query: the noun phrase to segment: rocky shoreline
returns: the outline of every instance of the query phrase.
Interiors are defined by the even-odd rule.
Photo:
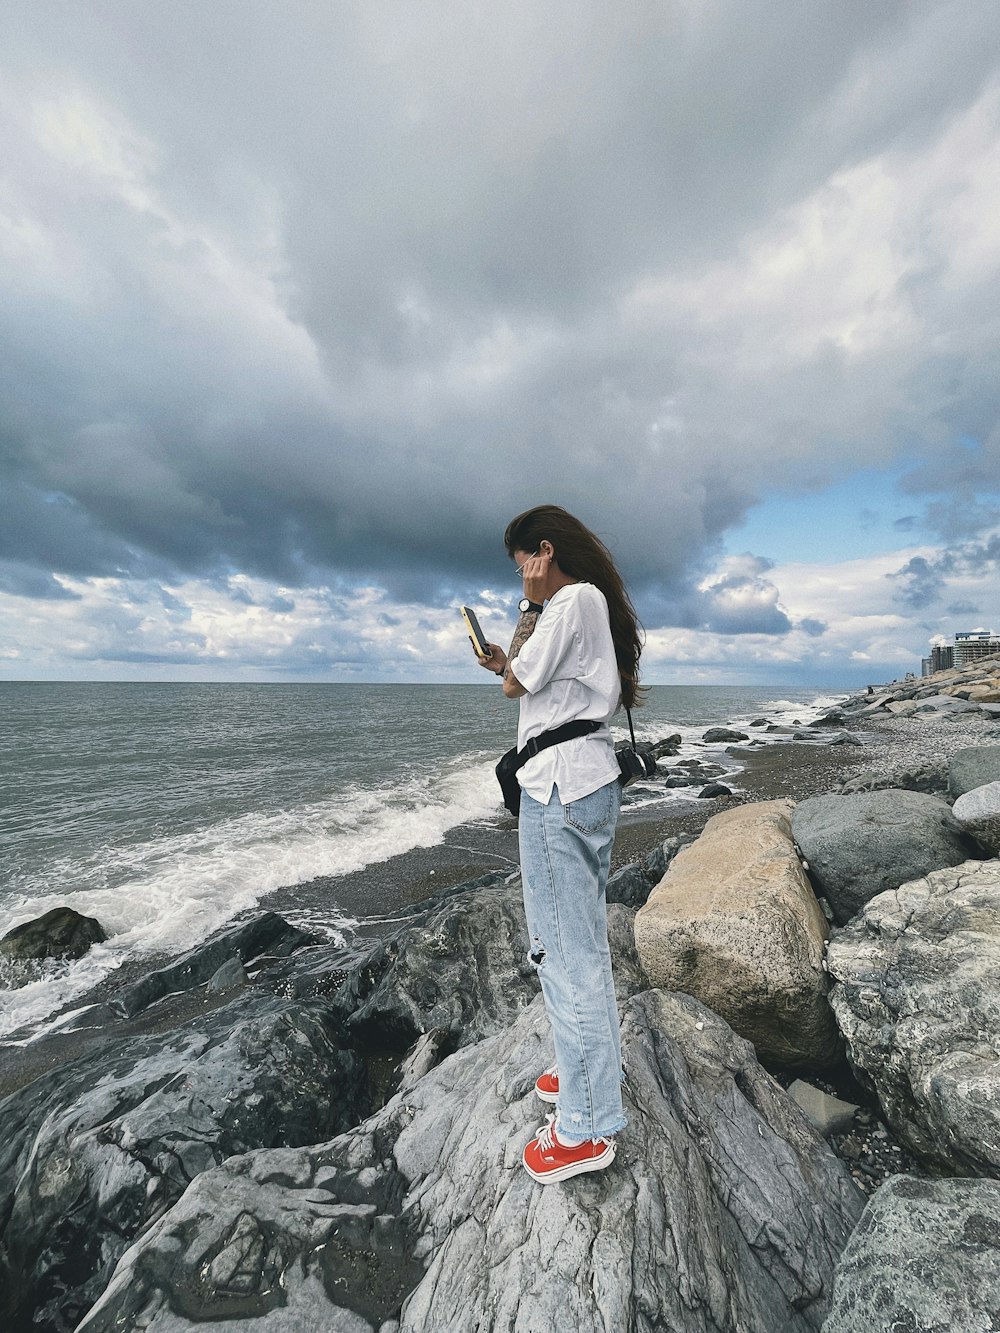
[[[336,947],[265,912],[232,925],[182,959],[114,983],[58,1035],[6,1054],[0,1089],[0,1327],[12,1330],[354,1330],[594,1329],[777,1330],[984,1329],[1000,1327],[1000,848],[1000,660],[855,696],[769,747],[747,732],[727,750],[742,766],[725,796],[687,801],[680,811],[622,822],[609,892],[609,924],[623,1028],[628,1124],[613,1169],[542,1190],[519,1169],[520,1149],[543,1117],[532,1082],[551,1061],[550,1041],[525,937],[512,825],[388,869],[383,930]],[[674,765],[667,737],[657,763],[665,781],[712,778],[708,770]]]

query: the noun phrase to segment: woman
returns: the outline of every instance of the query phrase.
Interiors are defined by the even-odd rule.
[[[520,616],[508,653],[495,643],[481,665],[503,677],[504,695],[521,700],[517,747],[566,722],[592,721],[593,730],[540,751],[517,773],[521,789],[519,844],[531,962],[537,970],[554,1039],[556,1065],[536,1080],[537,1095],[557,1108],[523,1151],[525,1169],[544,1184],[608,1166],[615,1156],[614,1134],[626,1126],[621,1091],[623,1076],[618,1015],[607,934],[605,890],[621,796],[619,769],[607,723],[622,702],[630,707],[637,701],[640,625],[613,560],[605,545],[578,520],[557,506],[543,505],[522,513],[507,526],[503,541],[524,582]]]

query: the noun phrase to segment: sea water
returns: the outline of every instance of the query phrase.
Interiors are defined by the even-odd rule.
[[[515,740],[517,709],[495,685],[0,683],[0,934],[62,903],[100,921],[110,938],[75,963],[47,966],[30,985],[0,991],[0,1036],[38,1024],[128,960],[183,951],[262,899],[295,922],[296,885],[355,871],[411,849],[434,847],[457,825],[503,817],[493,764]],[[761,715],[779,723],[812,718],[844,692],[758,687],[653,686],[644,707],[633,713],[637,739],[652,741],[680,732],[685,753],[733,765],[733,760],[698,743],[707,726],[746,723]],[[627,789],[628,806],[664,805],[692,794],[665,790],[661,779]],[[325,925],[331,939],[355,924],[332,899]],[[624,713],[612,728],[617,740],[628,736]]]

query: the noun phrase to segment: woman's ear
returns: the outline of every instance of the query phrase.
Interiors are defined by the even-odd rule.
[[[551,558],[554,556],[554,549],[550,541],[544,538],[539,545],[539,553],[547,556]]]

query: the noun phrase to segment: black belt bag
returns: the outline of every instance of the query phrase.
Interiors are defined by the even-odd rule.
[[[504,754],[496,766],[495,772],[502,791],[505,808],[515,817],[519,814],[521,789],[516,776],[518,771],[532,758],[541,751],[562,742],[593,733],[606,724],[596,720],[575,720],[543,732],[529,740],[522,749],[513,748]]]

